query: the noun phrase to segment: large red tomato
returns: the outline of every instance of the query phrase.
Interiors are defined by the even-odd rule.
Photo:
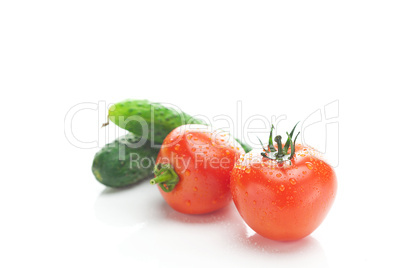
[[[167,203],[174,209],[182,213],[195,214],[199,214],[211,212],[219,209],[227,205],[231,201],[230,182],[230,173],[233,168],[235,162],[244,151],[238,142],[231,138],[229,134],[221,131],[212,131],[205,126],[201,125],[184,125],[173,130],[165,139],[162,146],[156,161],[155,173],[156,177],[150,182],[154,184],[158,183],[160,192]]]
[[[313,232],[325,218],[335,198],[337,186],[336,176],[331,166],[321,159],[316,151],[308,147],[294,144],[292,140],[293,130],[289,136],[283,149],[280,136],[276,136],[277,147],[272,144],[272,130],[268,149],[254,150],[242,156],[237,162],[231,174],[231,189],[235,205],[245,222],[257,233],[265,237],[276,240],[294,240],[302,238]]]

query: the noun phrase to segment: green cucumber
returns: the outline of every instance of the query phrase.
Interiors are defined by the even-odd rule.
[[[140,137],[144,136],[155,144],[162,144],[165,137],[174,129],[185,124],[207,124],[202,120],[194,118],[184,112],[180,112],[164,106],[158,103],[152,103],[147,100],[136,100],[128,99],[115,104],[110,107],[108,116],[109,120],[116,124],[118,126]],[[253,149],[250,146],[241,142],[240,140],[236,139],[247,153]]]
[[[129,133],[106,145],[95,155],[92,166],[92,171],[98,181],[103,184],[110,187],[124,187],[135,183],[146,178],[152,177],[156,157],[157,157],[159,150],[158,148],[152,148],[151,144],[147,142],[138,148],[134,148],[135,144],[139,142],[141,138],[131,133]]]
[[[109,119],[118,126],[140,137],[147,137],[147,140],[152,141],[156,144],[162,144],[165,137],[174,129],[185,124],[205,124],[204,121],[194,118],[187,114],[164,106],[158,103],[152,103],[147,100],[134,100],[128,99],[111,106],[109,110]]]

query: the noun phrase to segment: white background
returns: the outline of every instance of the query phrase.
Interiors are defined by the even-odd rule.
[[[351,267],[356,265],[368,267],[401,267],[400,244],[402,237],[401,204],[401,109],[399,92],[402,88],[402,6],[400,1],[80,1],[4,1],[0,1],[0,66],[1,122],[0,267],[82,267],[201,267],[210,266],[253,267]],[[233,206],[209,215],[189,216],[176,213],[166,205],[156,189],[145,181],[134,187],[118,191],[106,188],[95,180],[91,172],[92,157],[106,142],[114,139],[99,127],[107,119],[103,109],[77,112],[68,128],[81,141],[99,143],[91,149],[78,148],[65,135],[65,119],[71,108],[80,103],[107,105],[127,98],[144,99],[175,104],[188,113],[211,117],[221,114],[236,117],[238,101],[241,101],[243,118],[261,114],[268,118],[286,116],[277,127],[283,136],[293,124],[332,103],[340,115],[331,120],[340,131],[326,131],[324,121],[305,133],[305,139],[322,150],[340,141],[337,149],[326,150],[327,156],[335,161],[339,187],[335,203],[323,224],[310,236],[297,242],[281,243],[262,238],[246,228]]]

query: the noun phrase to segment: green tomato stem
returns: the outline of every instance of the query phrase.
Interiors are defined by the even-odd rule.
[[[272,137],[274,126],[273,124],[271,127],[269,141],[269,145],[268,145],[270,152],[276,152],[276,150],[273,144]]]
[[[155,166],[154,170],[155,178],[150,180],[150,184],[153,185],[158,184],[164,192],[171,192],[175,187],[179,181],[179,177],[175,171],[174,171],[173,167],[167,164],[159,164]]]
[[[279,134],[278,136],[276,136],[274,140],[277,144],[278,148],[278,154],[277,152],[276,157],[280,159],[284,156],[282,144],[281,139],[282,138]]]
[[[294,126],[292,130],[288,136],[288,139],[284,146],[284,150],[285,154],[287,154],[291,141],[292,138],[296,127],[300,121],[298,122],[297,122],[295,126]]]
[[[284,146],[282,146],[282,140],[281,142],[282,137],[280,135],[276,136],[274,140],[277,144],[277,151],[275,148],[273,144],[272,138],[272,134],[274,127],[272,124],[270,134],[268,147],[269,148],[265,149],[261,141],[260,142],[264,151],[260,153],[263,157],[278,161],[280,161],[291,160],[295,154],[295,149],[296,139],[300,133],[299,131],[295,138],[292,142],[293,135],[296,127],[299,122],[293,127],[293,128],[289,135],[288,131],[286,133],[288,137],[286,142]],[[289,148],[290,146],[291,151],[289,155],[288,153]]]

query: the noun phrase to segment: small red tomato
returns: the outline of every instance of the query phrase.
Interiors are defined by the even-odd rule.
[[[230,183],[230,174],[236,160],[244,151],[238,142],[231,138],[229,134],[221,131],[211,131],[207,126],[201,125],[184,125],[175,129],[166,137],[156,160],[155,173],[156,177],[151,180],[151,184],[159,184],[159,190],[166,202],[174,209],[180,212],[190,214],[201,214],[211,212],[219,209],[229,204],[231,200]]]
[[[296,139],[292,141],[293,130],[288,136],[288,140],[282,149],[281,136],[276,136],[277,147],[272,144],[272,128],[271,131],[269,148],[261,150],[253,150],[239,159],[231,173],[231,189],[235,205],[244,220],[254,231],[263,236],[275,240],[295,240],[303,238],[313,232],[325,218],[335,198],[337,186],[336,176],[332,167],[318,157],[318,153],[311,148],[294,143]]]

